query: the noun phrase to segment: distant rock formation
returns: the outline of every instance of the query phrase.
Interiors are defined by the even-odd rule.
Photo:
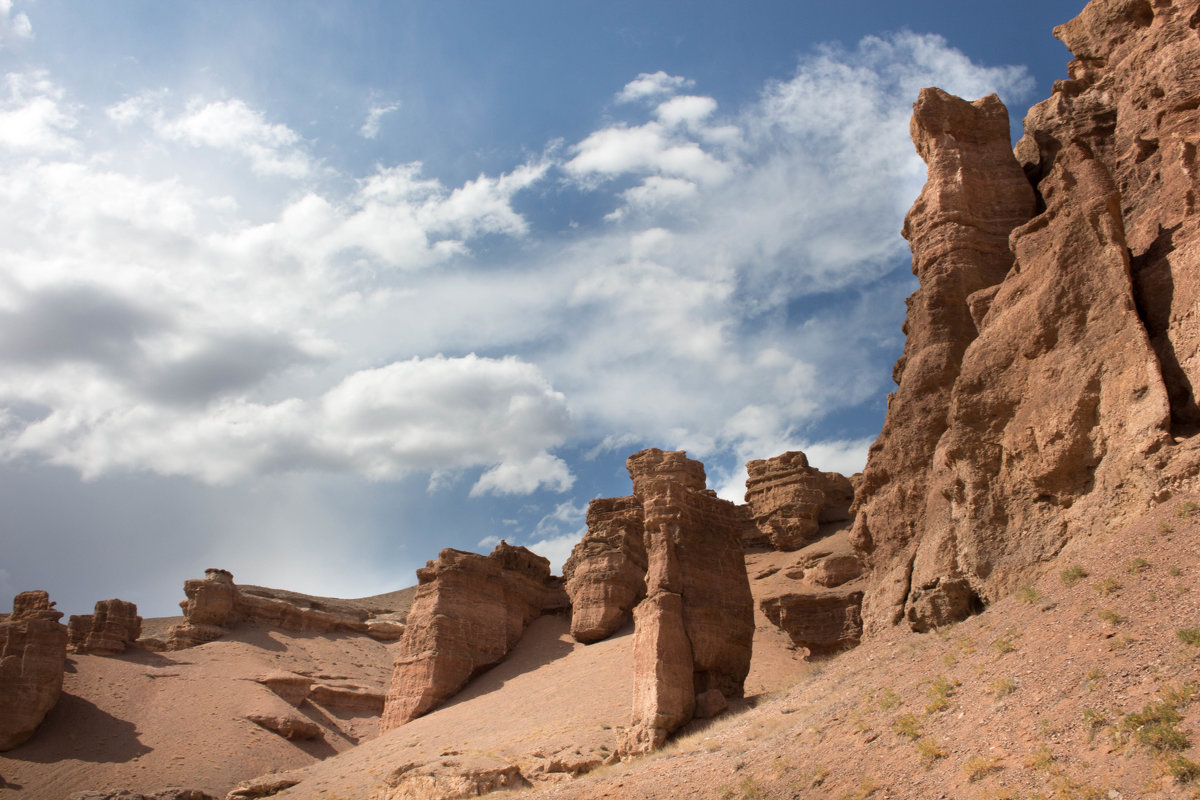
[[[740,698],[749,668],[754,627],[753,606],[740,538],[752,526],[745,508],[718,498],[706,485],[703,465],[683,453],[649,449],[630,456],[627,463],[635,494],[642,505],[647,552],[646,597],[635,609],[633,724],[622,747],[627,752],[642,752],[659,747],[670,733],[694,717],[698,698],[716,689],[726,699]],[[712,710],[715,697],[703,698],[702,707]]]
[[[592,500],[587,511],[587,533],[574,549],[563,568],[565,588],[571,604],[571,634],[578,642],[591,643],[608,637],[630,620],[633,608],[645,596],[645,575],[647,567],[642,505],[636,496]]]
[[[816,540],[820,524],[851,519],[849,509],[854,497],[854,490],[849,479],[837,472],[822,472],[810,466],[804,453],[797,451],[789,451],[773,458],[747,462],[748,477],[745,499],[757,530],[745,536],[742,544],[747,547],[764,546],[780,550],[796,550]]]
[[[200,789],[173,787],[169,787],[152,793],[144,793],[126,789],[118,789],[80,792],[72,794],[68,800],[220,800],[215,796]]]
[[[905,222],[921,287],[909,302],[906,349],[895,370],[897,383],[882,434],[872,448],[855,510],[854,546],[874,571],[862,612],[869,629],[905,621],[918,632],[955,621],[1025,582],[1039,563],[1054,556],[1101,518],[1120,518],[1195,482],[1200,460],[1189,438],[1200,419],[1193,387],[1200,376],[1200,220],[1195,199],[1200,188],[1200,47],[1195,16],[1172,4],[1122,0],[1093,0],[1079,17],[1054,31],[1074,53],[1069,80],[1056,82],[1053,96],[1031,109],[1015,157],[1008,149],[1007,115],[993,96],[969,104],[935,89],[923,90],[914,108],[912,136],[929,167],[928,182]]]
[[[71,615],[68,622],[68,652],[83,654],[110,655],[121,653],[141,636],[142,618],[137,615],[136,604],[116,599],[97,601],[92,615]]]
[[[550,576],[549,561],[521,547],[515,547],[502,542],[487,556],[447,548],[440,552],[438,559],[417,570],[419,585],[402,639],[383,713],[381,732],[399,726],[432,710],[462,688],[473,676],[498,663],[517,643],[528,624],[545,612],[565,610],[568,602],[560,579]]]
[[[57,702],[62,688],[66,660],[67,628],[59,622],[64,613],[54,609],[46,591],[26,591],[15,596],[13,603],[13,613],[0,623],[0,751],[7,751],[27,741]]]
[[[403,632],[403,625],[394,613],[374,614],[352,606],[348,602],[331,600],[324,602],[316,598],[285,591],[235,585],[231,572],[220,569],[207,569],[204,579],[192,579],[185,582],[184,589],[187,599],[180,603],[186,620],[168,630],[167,641],[157,647],[173,650],[185,649],[219,638],[227,633],[229,627],[242,623],[257,623],[288,631],[325,633],[340,632],[365,634],[384,641],[397,639]],[[143,641],[143,645],[153,647],[153,643]]]

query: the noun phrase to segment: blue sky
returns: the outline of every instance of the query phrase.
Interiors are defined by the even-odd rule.
[[[1064,73],[1069,54],[1049,33],[1080,10],[1076,2],[684,3],[680,2],[182,3],[0,1],[0,504],[0,597],[43,587],[71,614],[113,595],[138,603],[144,615],[173,614],[183,580],[223,566],[241,582],[354,597],[411,585],[414,569],[446,546],[486,551],[500,537],[561,561],[580,534],[588,499],[628,493],[624,457],[642,447],[684,448],[707,463],[710,487],[740,500],[744,461],[802,448],[819,468],[856,472],[881,424],[907,296],[915,287],[899,226],[925,175],[906,133],[912,100],[928,84],[972,98],[997,90],[1018,120]]]

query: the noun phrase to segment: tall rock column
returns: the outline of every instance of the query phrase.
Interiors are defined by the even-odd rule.
[[[28,740],[58,700],[63,682],[68,634],[66,627],[59,622],[64,613],[54,609],[45,591],[31,591],[18,594],[13,600],[13,613],[0,624],[0,751],[9,750]]]
[[[699,703],[709,709],[741,696],[750,662],[753,633],[753,605],[741,544],[742,535],[754,527],[744,508],[720,499],[705,487],[703,464],[687,458],[685,453],[650,449],[634,454],[626,461],[636,496],[642,505],[648,563],[645,598],[635,610],[633,726],[623,748],[630,753],[658,748],[670,733],[691,719]]]
[[[647,568],[642,506],[635,495],[626,497],[593,499],[587,513],[587,533],[574,549],[563,568],[565,588],[571,603],[571,634],[578,642],[589,643],[599,641],[615,632],[630,619],[633,608],[645,595],[645,575]]]
[[[856,496],[852,541],[861,558],[875,570],[874,587],[864,600],[863,617],[868,630],[900,621],[909,585],[914,542],[923,530],[926,496],[935,448],[946,428],[953,384],[958,376],[963,354],[978,332],[967,297],[1000,283],[1014,263],[1007,240],[1012,230],[1030,219],[1035,211],[1035,193],[1010,148],[1008,111],[994,94],[971,103],[936,89],[923,89],[915,105],[910,129],[918,152],[928,166],[927,183],[906,217],[903,234],[909,240],[920,288],[908,300],[905,349],[892,374],[899,387],[889,399],[883,430],[871,449]],[[977,314],[987,298],[977,294]]]

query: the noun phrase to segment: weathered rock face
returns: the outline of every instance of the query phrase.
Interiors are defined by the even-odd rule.
[[[73,653],[110,655],[122,652],[141,636],[142,618],[137,615],[136,604],[116,599],[97,601],[92,615],[72,615],[68,622],[68,650]]]
[[[588,643],[601,640],[615,632],[630,619],[633,608],[644,596],[647,559],[643,538],[644,532],[642,506],[636,496],[591,500],[587,515],[587,533],[574,549],[563,568],[563,576],[572,611],[571,634],[577,641]]]
[[[946,429],[951,393],[965,351],[977,332],[967,300],[971,294],[1000,282],[1013,264],[1007,241],[1012,229],[1030,219],[1035,209],[1035,195],[1010,149],[1007,111],[994,94],[971,104],[935,89],[922,90],[910,125],[917,150],[928,165],[928,181],[906,218],[903,232],[913,250],[913,268],[921,287],[908,300],[905,349],[892,374],[899,387],[889,400],[884,426],[870,453],[856,497],[853,541],[862,558],[882,573],[894,570],[923,528],[927,482],[937,442]],[[877,616],[896,616],[894,598],[886,597]]]
[[[757,530],[744,537],[743,546],[767,546],[782,550],[796,550],[814,541],[820,524],[851,519],[848,511],[855,495],[850,480],[838,473],[820,471],[810,466],[803,452],[791,451],[769,459],[747,462],[748,479],[745,498]]]
[[[462,688],[475,675],[499,662],[517,643],[528,624],[545,612],[564,609],[568,603],[559,579],[550,577],[549,561],[524,549],[501,542],[489,557],[447,548],[417,573],[419,585],[401,641],[380,728],[383,732],[429,712]]]
[[[717,689],[726,698],[741,698],[750,660],[754,626],[752,602],[740,540],[752,525],[744,508],[720,499],[705,487],[703,465],[682,453],[651,449],[634,454],[626,461],[636,496],[642,505],[648,560],[645,598],[635,609],[633,726],[623,748],[632,752],[657,748],[671,732],[692,718],[698,696]],[[705,699],[705,708],[712,708],[712,697]]]
[[[14,598],[12,614],[0,624],[0,751],[10,750],[28,740],[59,698],[63,681],[66,660],[67,628],[59,622],[64,613],[55,610],[45,591],[31,591],[19,594]]]
[[[241,623],[258,623],[288,631],[325,633],[332,632],[363,633],[385,641],[399,638],[403,631],[401,615],[384,613],[376,615],[331,600],[323,601],[294,593],[249,586],[239,587],[234,583],[232,574],[222,569],[208,569],[204,579],[186,580],[184,588],[187,599],[180,603],[186,619],[184,623],[171,627],[168,631],[166,646],[169,650],[184,649],[217,639],[227,633],[229,627]]]
[[[1198,465],[1173,462],[1194,457],[1195,447],[1175,447],[1200,421],[1193,388],[1200,368],[1200,277],[1197,148],[1200,143],[1200,46],[1195,9],[1145,0],[1093,0],[1078,18],[1054,31],[1074,52],[1070,80],[1057,82],[1053,96],[1031,110],[1012,161],[989,145],[987,163],[962,157],[969,139],[959,134],[966,102],[925,90],[914,111],[914,140],[930,167],[928,182],[906,225],[922,287],[909,307],[907,344],[883,433],[871,453],[857,507],[854,544],[875,570],[863,609],[868,627],[906,620],[916,631],[946,624],[1019,585],[1037,564],[1068,546],[1098,518],[1119,518],[1196,476]],[[976,270],[993,276],[1011,258],[1012,269],[997,283],[927,301],[924,263],[936,263],[951,235],[974,242],[980,234],[959,229],[980,216],[971,195],[1009,199],[988,207],[985,223],[994,244],[1006,226],[1012,229],[1008,253],[973,245],[952,249],[964,275]],[[943,338],[937,380],[915,397],[908,386],[920,345]],[[1019,166],[1037,190],[1038,216],[1021,224],[1014,169]],[[957,328],[931,314],[950,309]],[[941,167],[952,154],[958,163],[953,172]]]

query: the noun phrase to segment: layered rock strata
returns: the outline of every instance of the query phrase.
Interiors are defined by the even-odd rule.
[[[179,604],[185,615],[185,622],[169,628],[165,645],[168,650],[184,649],[220,638],[233,626],[242,623],[258,623],[284,630],[305,633],[323,633],[340,632],[364,634],[383,640],[394,640],[403,633],[403,624],[397,615],[387,613],[376,615],[332,600],[325,602],[304,595],[255,587],[240,587],[235,584],[231,572],[219,569],[207,569],[204,579],[192,579],[185,582],[184,588],[186,599]]]
[[[567,601],[560,579],[550,576],[549,561],[525,549],[501,543],[487,556],[451,549],[442,550],[438,558],[417,571],[419,585],[399,648],[380,728],[386,731],[431,711],[462,688],[473,676],[498,663],[517,643],[528,624],[544,613],[566,609]]]
[[[136,604],[116,599],[97,601],[92,615],[72,615],[68,622],[68,650],[73,653],[107,655],[121,653],[141,636],[142,618],[137,615]]]
[[[629,621],[634,607],[645,595],[645,575],[647,567],[642,506],[636,496],[592,500],[587,511],[587,533],[574,549],[563,567],[565,588],[571,604],[571,634],[578,642],[589,643],[606,638]]]
[[[633,723],[623,747],[628,753],[658,748],[669,734],[693,717],[699,697],[716,689],[726,699],[741,698],[750,662],[753,633],[753,606],[740,538],[753,526],[744,508],[719,498],[706,488],[703,464],[687,458],[685,453],[649,449],[630,456],[626,464],[642,507],[648,562],[645,599],[635,608]],[[704,697],[704,708],[712,709],[715,697]]]
[[[929,181],[905,223],[922,289],[910,300],[906,344],[883,432],[871,452],[856,510],[854,545],[875,570],[863,610],[868,628],[904,621],[917,631],[953,622],[1025,581],[1036,566],[1086,534],[1095,521],[1143,510],[1147,502],[1197,480],[1196,447],[1179,447],[1200,422],[1193,388],[1200,372],[1200,330],[1196,323],[1200,277],[1197,152],[1200,141],[1200,16],[1171,2],[1093,0],[1079,17],[1054,32],[1074,53],[1069,80],[1057,82],[1052,97],[1030,110],[1015,156],[1006,153],[1007,125],[994,97],[969,104],[936,90],[924,90],[914,109],[913,138],[929,166]],[[950,275],[956,276],[951,293],[935,288]],[[1039,214],[1025,222],[1031,195]]]
[[[68,635],[66,627],[59,622],[64,613],[54,609],[45,591],[30,591],[18,594],[13,600],[13,612],[0,625],[0,751],[10,750],[28,740],[58,700],[63,683]]]
[[[748,462],[745,500],[757,530],[744,537],[743,544],[747,547],[769,547],[779,550],[796,550],[816,540],[820,524],[850,519],[849,509],[855,493],[849,479],[837,472],[822,472],[810,466],[804,452],[790,451],[773,458]]]

